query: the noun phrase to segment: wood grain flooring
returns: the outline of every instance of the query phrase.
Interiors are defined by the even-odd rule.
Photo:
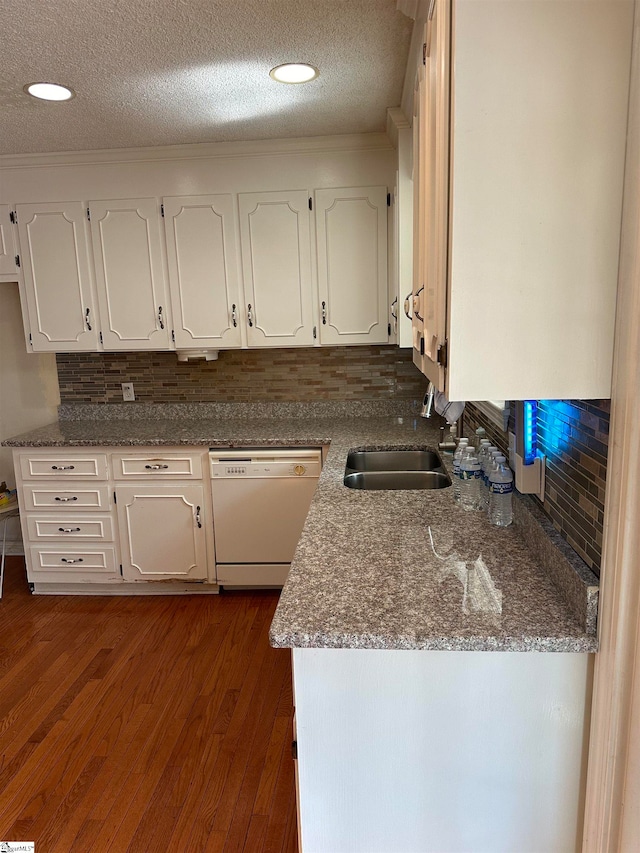
[[[297,849],[294,771],[291,750],[293,710],[289,651],[269,648],[268,630],[278,597],[277,592],[232,592],[217,596],[151,597],[110,597],[32,596],[27,588],[23,558],[9,557],[0,609],[0,840],[35,841],[36,853],[232,853],[294,853]]]

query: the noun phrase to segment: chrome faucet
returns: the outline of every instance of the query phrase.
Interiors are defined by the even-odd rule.
[[[435,387],[433,383],[434,382],[430,382],[426,393],[424,397],[420,415],[425,418],[430,418],[432,409],[435,391]]]

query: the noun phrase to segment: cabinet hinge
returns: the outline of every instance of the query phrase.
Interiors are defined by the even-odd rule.
[[[317,339],[317,328],[315,325],[313,328],[313,336],[314,340]]]
[[[101,345],[103,342],[103,336],[102,332],[99,332],[99,338]]]
[[[423,338],[421,335],[420,342],[420,355],[424,357],[425,351],[424,336]]]
[[[15,257],[15,265],[19,268],[21,267],[21,263],[19,254],[16,254]]]
[[[175,332],[173,329],[171,333],[172,341],[173,342],[175,343]]]
[[[91,220],[90,208],[88,207],[87,206],[86,213],[88,221],[92,221]]]
[[[17,212],[11,210],[10,215],[10,220],[12,224],[17,224]]]
[[[390,207],[391,205],[391,193],[387,193],[387,206]]]
[[[298,756],[297,740],[293,740],[291,745],[291,749],[292,755],[293,760],[297,760]]]
[[[164,204],[161,204],[161,208],[160,209],[161,213],[161,217],[163,218],[165,217]]]
[[[313,208],[313,204],[311,196],[308,200],[309,210],[311,211]]]
[[[422,60],[424,65],[426,66],[427,46],[426,41],[423,45]]]
[[[437,363],[443,367],[446,368],[448,364],[448,341],[445,340],[444,344],[440,345],[437,350]]]

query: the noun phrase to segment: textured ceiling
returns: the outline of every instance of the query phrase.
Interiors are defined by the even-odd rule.
[[[413,21],[396,10],[396,0],[106,0],[1,0],[2,63],[0,70],[0,153],[23,153],[273,138],[380,131],[385,129],[386,108],[399,105]],[[320,69],[320,78],[305,86],[275,84],[267,75],[271,67],[287,61],[307,61]],[[23,85],[36,80],[60,82],[74,88],[77,98],[57,105],[36,101],[23,92]]]

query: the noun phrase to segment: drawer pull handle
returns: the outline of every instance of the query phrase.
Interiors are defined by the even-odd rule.
[[[69,497],[70,496],[62,497],[57,496],[53,499],[58,502],[62,502],[77,501],[78,497],[77,496],[73,496]]]
[[[325,325],[327,324],[327,315],[326,302],[322,300],[321,306],[322,310],[321,312],[322,320],[322,324]]]
[[[74,470],[75,466],[74,465],[70,465],[62,466],[55,465],[51,466],[51,470],[59,471]]]
[[[232,323],[234,327],[237,327],[237,317],[236,304],[232,304]]]
[[[60,561],[64,563],[71,564],[79,563],[83,562],[83,558],[79,558],[75,559],[62,557]]]
[[[152,470],[157,470],[168,469],[169,465],[167,464],[152,464],[154,465],[147,464],[146,466],[145,464],[145,469]]]
[[[158,320],[161,331],[165,329],[163,314],[163,310],[162,306],[159,306],[158,311]]]
[[[201,518],[200,514],[201,510],[200,506],[196,506],[196,520],[198,528],[202,528]]]
[[[63,533],[71,533],[80,532],[82,528],[78,527],[72,528],[67,528],[59,527],[58,530]]]

